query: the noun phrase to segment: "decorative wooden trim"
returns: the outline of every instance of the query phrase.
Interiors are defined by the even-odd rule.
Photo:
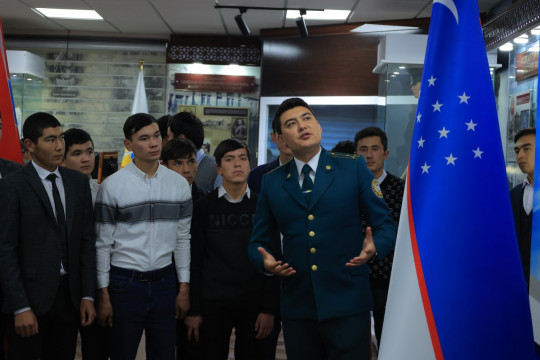
[[[261,60],[261,43],[259,39],[254,37],[187,36],[172,36],[167,51],[167,63],[187,63],[200,62],[204,64],[225,65],[231,64],[260,66]]]
[[[503,13],[491,20],[483,26],[483,30],[484,38],[487,50],[495,48],[507,42],[513,38],[529,30],[540,22],[540,0],[522,0],[513,5]]]

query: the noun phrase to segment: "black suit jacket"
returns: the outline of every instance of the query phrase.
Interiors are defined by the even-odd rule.
[[[61,244],[52,205],[44,187],[32,163],[4,178],[0,183],[0,217],[2,221],[0,228],[0,281],[4,295],[3,312],[10,313],[29,306],[37,316],[47,313],[53,304],[57,293],[60,278]],[[74,306],[78,309],[82,297],[93,297],[95,293],[95,241],[93,229],[93,214],[90,190],[87,177],[75,171],[60,167],[65,194],[66,221],[68,241],[68,272],[70,293]]]
[[[519,184],[511,190],[510,194],[511,198],[511,202],[516,230],[516,234],[518,241],[519,248],[524,272],[527,284],[529,283],[530,266],[531,248],[531,237],[526,237],[522,236],[521,221],[521,209],[523,209],[523,204],[524,188],[522,184]]]
[[[0,174],[3,178],[4,177],[8,174],[22,168],[22,167],[23,166],[18,163],[8,160],[0,158]]]
[[[268,163],[260,165],[255,168],[251,170],[248,179],[248,185],[251,191],[253,191],[258,194],[260,192],[262,181],[262,177],[269,172],[274,169],[280,166],[279,155],[278,158]]]

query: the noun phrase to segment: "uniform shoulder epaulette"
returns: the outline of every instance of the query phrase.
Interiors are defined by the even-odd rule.
[[[329,152],[330,156],[334,158],[344,158],[353,159],[357,159],[361,156],[358,155],[345,153],[335,152]]]
[[[288,165],[291,160],[290,161],[271,170],[266,174],[268,174],[272,173],[281,168]]]

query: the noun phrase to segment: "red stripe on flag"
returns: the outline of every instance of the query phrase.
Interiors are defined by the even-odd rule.
[[[0,140],[0,157],[6,159],[14,161],[23,164],[21,149],[20,144],[20,140],[18,129],[16,125],[11,93],[9,83],[9,74],[2,26],[0,21],[0,74],[0,112],[2,120],[2,137]]]
[[[407,181],[407,208],[409,219],[409,225],[412,251],[421,295],[428,327],[436,360],[443,360],[444,358],[432,310],[421,263],[416,236],[411,202],[410,185],[410,181]],[[407,174],[408,179],[410,179],[408,172]]]

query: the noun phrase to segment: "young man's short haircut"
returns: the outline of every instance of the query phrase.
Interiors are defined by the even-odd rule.
[[[353,142],[349,140],[342,140],[337,143],[332,150],[332,152],[338,152],[343,153],[354,154],[356,150],[356,149]]]
[[[536,128],[534,127],[530,128],[526,128],[519,131],[518,132],[515,136],[514,139],[514,143],[516,143],[519,139],[520,138],[527,135],[536,135]]]
[[[214,152],[215,159],[218,166],[221,166],[221,161],[225,154],[229,152],[244,148],[246,150],[248,161],[250,157],[250,153],[249,149],[246,144],[236,139],[230,138],[232,139],[226,139],[219,143]]]
[[[94,146],[93,141],[89,133],[81,129],[72,128],[65,131],[64,135],[65,145],[65,149],[64,158],[65,158],[71,146],[84,144],[90,140],[93,148]]]
[[[169,140],[162,149],[161,158],[164,164],[168,165],[168,161],[178,159],[184,159],[188,158],[193,155],[196,156],[197,152],[196,148],[192,141],[186,138],[174,138],[176,139]]]
[[[50,127],[54,128],[61,127],[61,123],[52,115],[48,113],[43,112],[39,112],[29,116],[24,123],[23,128],[23,138],[28,139],[33,143],[37,143],[39,137],[41,137],[43,133],[43,130]]]
[[[169,122],[171,118],[172,117],[168,115],[164,115],[156,120],[157,123],[160,131],[161,137],[164,138],[168,135],[168,130]]]
[[[123,129],[124,135],[126,140],[132,140],[132,135],[137,132],[144,127],[156,122],[155,118],[152,115],[144,113],[139,113],[131,115],[127,118],[124,124]]]
[[[387,150],[388,142],[387,136],[385,132],[381,129],[378,127],[368,127],[361,130],[355,135],[354,144],[355,149],[357,148],[358,144],[359,141],[365,138],[370,137],[376,136],[379,137],[381,142],[383,146],[383,150],[385,151]]]
[[[193,142],[197,150],[201,149],[204,139],[204,130],[203,125],[201,121],[198,117],[193,114],[189,112],[180,112],[172,117],[169,122],[169,126],[174,137],[175,138],[179,137],[182,134]]]
[[[289,98],[281,103],[277,110],[272,123],[272,126],[274,133],[281,134],[282,132],[280,120],[281,115],[285,112],[296,107],[306,107],[313,115],[313,112],[311,108],[303,99],[299,98]]]

